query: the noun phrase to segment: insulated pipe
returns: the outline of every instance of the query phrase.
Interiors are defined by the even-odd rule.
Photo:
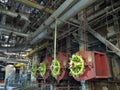
[[[27,34],[26,34],[14,31],[9,30],[2,28],[0,28],[0,31],[3,32],[12,33],[19,36],[25,37],[29,37],[31,35]]]
[[[28,63],[29,61],[25,59],[16,59],[10,58],[0,57],[0,61],[4,61],[10,63]]]
[[[6,10],[0,9],[0,13],[8,15],[13,17],[17,17],[18,15],[18,13],[13,12]],[[28,18],[25,16],[21,14],[20,13],[21,19],[28,21],[29,22],[30,22]]]
[[[33,8],[40,9],[38,10],[43,10],[51,14],[54,12],[52,9],[48,8],[45,6],[43,6],[35,2],[35,0],[13,0],[15,1],[26,5]]]
[[[47,42],[38,47],[32,50],[26,54],[24,54],[24,57],[28,57],[28,56],[32,55],[41,49],[45,47],[50,43]]]
[[[25,22],[25,23],[23,27],[21,32],[25,32],[27,27],[29,26],[30,22],[26,21]]]
[[[22,45],[22,47],[0,47],[0,50],[2,51],[15,52],[19,52],[17,51],[21,52],[24,51],[28,48],[30,47],[28,46]]]
[[[41,23],[40,27],[34,32],[36,33],[33,33],[32,37],[34,38],[35,37],[41,33],[45,28],[45,26],[43,25],[45,25],[49,26],[50,24],[54,22],[54,21],[53,17],[57,18],[58,17],[68,8],[68,6],[72,4],[73,2],[74,1],[76,0],[67,0],[53,13],[42,25]]]
[[[69,19],[75,15],[80,11],[87,7],[96,1],[97,0],[81,0],[76,4],[69,10],[63,15],[60,17],[60,19],[61,21],[65,21]],[[35,44],[38,40],[41,41],[39,40],[45,38],[46,34],[47,36],[46,31],[48,30],[44,30],[44,31],[34,38],[30,43],[31,44]],[[49,27],[54,28],[55,24],[54,23]],[[56,24],[60,25],[63,23],[61,22],[59,22]],[[41,37],[41,35],[45,36],[43,37]],[[52,32],[51,30],[50,34]],[[45,35],[43,35],[43,34],[44,34]]]

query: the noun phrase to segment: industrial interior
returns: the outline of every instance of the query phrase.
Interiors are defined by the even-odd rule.
[[[120,28],[120,0],[0,0],[0,90],[120,90]]]

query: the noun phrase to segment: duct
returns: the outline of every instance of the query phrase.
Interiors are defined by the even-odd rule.
[[[19,36],[25,37],[29,37],[31,35],[26,34],[13,31],[2,28],[0,28],[0,31],[10,33],[12,33]]]
[[[107,40],[98,33],[95,31],[90,27],[89,28],[88,32],[90,33],[100,41],[113,51],[116,55],[120,56],[120,49],[118,48],[113,44],[109,41]]]
[[[0,57],[0,61],[4,61],[10,63],[28,63],[30,61],[23,59],[14,59],[10,58]]]
[[[65,21],[69,19],[75,15],[80,11],[87,7],[96,1],[97,0],[81,0],[76,4],[69,10],[63,15],[60,17],[60,19],[61,21]],[[44,38],[47,34],[46,33],[44,33],[44,37],[41,38],[41,36],[40,38],[41,33],[33,39],[30,43],[30,44],[34,44],[35,43],[39,40]],[[54,28],[55,24],[53,23],[51,26],[51,28]],[[58,26],[61,24],[63,23],[61,22],[58,22]],[[43,31],[45,32],[46,30]],[[52,32],[52,31],[51,30],[51,32]]]
[[[13,17],[17,17],[18,15],[18,13],[12,12],[7,10],[1,9],[0,8],[0,13],[8,15]],[[30,22],[28,18],[25,16],[21,14],[20,13],[21,19],[22,19],[26,21]]]
[[[33,33],[32,37],[34,38],[35,37],[45,29],[45,25],[49,26],[50,24],[54,22],[53,16],[54,17],[59,17],[68,7],[71,3],[73,3],[74,0],[66,0],[53,14],[42,24],[41,25],[35,32],[36,33]],[[39,36],[40,36],[40,35],[39,34]]]

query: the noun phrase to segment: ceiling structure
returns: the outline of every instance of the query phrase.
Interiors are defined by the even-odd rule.
[[[0,3],[0,48],[1,52],[5,51],[10,52],[17,52],[22,53],[26,51],[30,48],[36,47],[43,44],[47,41],[51,41],[54,37],[53,36],[56,17],[58,21],[57,25],[58,27],[58,40],[60,39],[70,32],[71,32],[76,29],[85,28],[80,26],[83,25],[83,21],[86,21],[87,25],[87,28],[89,25],[88,32],[89,32],[94,36],[99,39],[102,43],[106,44],[107,42],[107,47],[113,50],[117,50],[116,54],[120,56],[119,51],[120,53],[119,47],[117,47],[109,41],[104,37],[96,37],[100,35],[96,36],[95,31],[101,27],[106,26],[106,22],[109,23],[113,23],[113,17],[109,14],[114,12],[113,16],[117,15],[119,16],[120,10],[119,6],[120,6],[119,0],[1,0]],[[118,20],[119,22],[119,17],[116,16]],[[107,14],[107,18],[106,20],[106,16]],[[99,34],[97,31],[96,33]],[[85,11],[86,13],[83,12]]]

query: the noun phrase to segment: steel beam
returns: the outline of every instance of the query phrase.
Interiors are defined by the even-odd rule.
[[[120,56],[120,49],[118,48],[113,44],[109,41],[107,40],[94,30],[90,27],[88,27],[88,32],[90,33],[100,41],[104,44],[110,49],[117,55]]]
[[[61,21],[66,21],[77,14],[79,12],[90,5],[96,1],[97,0],[81,0],[78,2],[72,7],[64,14],[59,18]],[[47,30],[45,28],[44,32],[42,29],[43,32],[41,33],[37,33],[40,35],[38,35],[34,38],[33,39],[30,43],[31,44],[35,44],[39,39],[39,41],[46,37],[48,34]],[[55,27],[55,23],[52,23],[50,27],[53,28]],[[62,22],[58,22],[58,26],[64,23]],[[49,33],[53,33],[51,32],[53,31],[49,32]],[[58,10],[57,8],[56,13]],[[61,4],[60,8],[62,6]],[[56,18],[56,17],[55,16],[55,18]]]
[[[18,2],[26,5],[40,10],[44,10],[49,13],[51,14],[55,11],[51,9],[50,9],[40,5],[40,4],[37,3],[29,0],[13,0]]]
[[[48,26],[51,26],[49,25],[53,23],[55,19],[54,18],[58,17],[67,9],[69,5],[72,5],[70,4],[74,2],[74,0],[66,0],[53,14],[46,20],[45,21],[43,24],[41,24],[39,28],[34,32],[32,36],[33,38],[40,34],[44,29],[47,29],[44,27]],[[45,30],[45,32],[43,34],[47,32]],[[45,26],[45,25],[46,25],[47,26]]]

